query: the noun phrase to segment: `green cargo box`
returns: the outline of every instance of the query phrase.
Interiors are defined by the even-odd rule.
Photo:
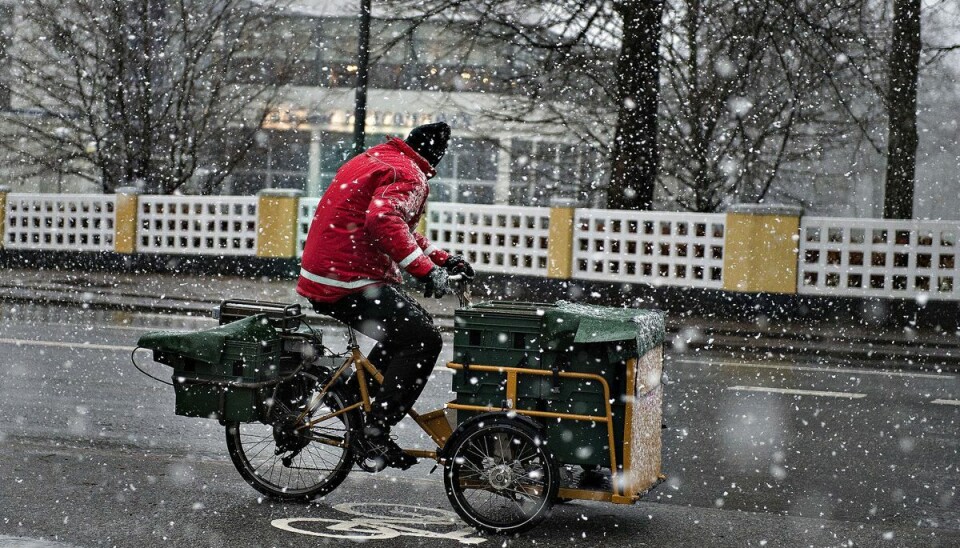
[[[541,370],[586,373],[600,376],[608,384],[614,427],[614,442],[617,461],[623,463],[627,369],[628,362],[662,343],[663,323],[660,312],[605,308],[579,305],[511,302],[482,303],[456,311],[453,362],[464,364],[527,368]],[[511,402],[516,409],[580,415],[604,416],[606,412],[603,385],[598,380],[575,379],[536,375],[518,375],[517,402],[506,401],[506,374],[501,372],[480,372],[469,368],[455,372],[453,384],[458,404],[498,408],[509,408]],[[606,467],[610,465],[610,442],[606,424],[601,422],[547,419],[538,419],[546,428],[551,449],[561,463]],[[461,423],[477,413],[458,410],[456,422]]]
[[[469,365],[491,365],[540,369],[544,358],[540,335],[543,329],[543,308],[536,303],[482,303],[468,308],[457,310],[455,314],[454,349],[453,362],[467,364],[468,369],[455,372],[453,382],[453,389],[458,395],[458,401],[473,405],[500,407],[506,403],[505,387],[507,374],[470,370]],[[542,397],[546,381],[538,377],[525,376],[519,379],[517,397],[526,405],[534,405]],[[461,422],[474,414],[462,413]]]
[[[277,379],[281,372],[281,338],[263,314],[235,321],[217,328],[196,332],[154,332],[143,335],[138,342],[138,346],[154,350],[154,360],[173,367],[172,375],[176,397],[175,414],[186,416],[215,418],[220,420],[249,422],[260,420],[262,393],[258,388],[229,386],[241,383],[258,383]]]
[[[193,374],[213,379],[236,380],[246,382],[258,382],[278,377],[281,340],[275,329],[267,322],[266,316],[261,314],[242,319],[216,328],[197,332],[153,332],[143,335],[138,342],[139,347],[154,350],[154,360],[168,365],[185,374]]]
[[[262,389],[238,388],[215,385],[177,382],[178,378],[175,374],[174,385],[176,398],[175,407],[175,413],[181,416],[206,418],[224,421],[249,422],[257,422],[265,415],[265,409],[263,404]]]

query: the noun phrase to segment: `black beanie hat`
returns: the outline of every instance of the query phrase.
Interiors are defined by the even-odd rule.
[[[410,133],[405,142],[415,151],[428,161],[431,166],[436,167],[446,150],[451,133],[451,129],[449,125],[444,122],[436,122],[415,127]]]

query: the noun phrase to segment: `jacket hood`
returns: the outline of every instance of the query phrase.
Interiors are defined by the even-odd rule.
[[[436,170],[424,157],[419,154],[402,139],[394,137],[391,137],[385,144],[396,148],[402,154],[411,158],[422,172],[426,175],[428,179],[436,176]]]

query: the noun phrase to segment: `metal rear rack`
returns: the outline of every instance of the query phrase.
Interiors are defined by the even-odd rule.
[[[297,329],[304,316],[300,304],[281,303],[239,299],[228,299],[223,301],[215,311],[215,316],[222,325],[247,317],[259,314],[265,314],[272,325],[282,331],[293,331]]]

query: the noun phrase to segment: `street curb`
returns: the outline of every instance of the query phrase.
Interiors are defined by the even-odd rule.
[[[862,362],[869,366],[887,370],[960,372],[960,337],[954,345],[941,341],[946,347],[927,347],[928,342],[894,341],[877,337],[876,342],[851,339],[830,342],[797,333],[753,330],[748,334],[705,326],[696,328],[694,335],[689,337],[692,323],[668,322],[666,345],[669,350],[686,354],[703,351],[728,355],[735,359],[757,359],[757,351],[766,351],[763,357],[786,356],[801,356],[828,359],[843,365],[855,366]],[[157,313],[212,318],[212,313],[221,301],[165,297],[150,297],[126,295],[109,297],[88,292],[83,293],[6,287],[0,289],[0,301],[27,304],[79,307],[91,309]],[[437,328],[444,332],[453,331],[453,313],[435,312]],[[312,325],[339,325],[334,319],[306,310],[306,317]]]

